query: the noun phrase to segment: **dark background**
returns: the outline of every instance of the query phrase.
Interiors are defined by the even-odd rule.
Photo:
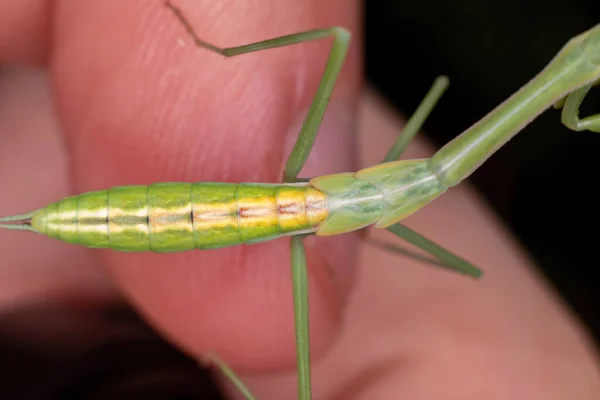
[[[369,81],[403,114],[411,115],[438,74],[450,76],[450,87],[424,127],[435,145],[442,145],[473,124],[539,72],[570,38],[592,27],[600,21],[600,0],[422,0],[418,1],[368,0],[366,4],[366,68]],[[600,182],[600,133],[574,133],[561,124],[559,111],[551,109],[530,125],[475,173],[472,180],[478,190],[503,219],[572,308],[584,321],[600,344],[600,276],[598,272],[598,198],[595,194]],[[600,112],[600,87],[590,93],[582,107],[582,116]]]

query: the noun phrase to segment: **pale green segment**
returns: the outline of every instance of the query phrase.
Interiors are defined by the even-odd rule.
[[[58,212],[65,216],[66,223],[71,226],[75,226],[77,218],[77,198],[71,197],[63,200],[62,202],[58,203]],[[71,229],[67,230],[58,231],[60,239],[66,242],[73,243],[78,243],[79,241],[78,233],[77,229]]]
[[[430,170],[427,159],[418,159],[386,163],[364,169],[355,173],[329,175],[312,179],[310,183],[320,190],[327,194],[330,217],[320,225],[316,234],[322,236],[335,235],[359,229],[368,225],[375,224],[376,228],[384,228],[410,215],[443,193],[447,189],[439,181],[434,172]]]
[[[402,219],[412,214],[445,192],[447,188],[439,180],[434,171],[429,168],[429,159],[415,159],[387,163],[361,170],[356,173],[358,179],[369,181],[382,192],[383,212],[381,218],[376,222],[375,228],[385,228]]]
[[[328,219],[320,225],[317,235],[326,236],[344,233],[360,229],[377,221],[382,215],[382,203],[379,189],[370,182],[357,179],[353,173],[343,173],[323,176],[311,179],[310,183],[317,188],[327,194],[330,215]]]
[[[485,117],[437,152],[432,158],[430,164],[446,186],[455,186],[465,179],[491,156],[497,150],[513,137],[535,118],[551,106],[575,90],[597,80],[600,73],[600,25],[597,26],[570,40],[561,50],[543,71]]]
[[[79,229],[79,244],[89,247],[96,248],[109,248],[108,217],[107,211],[108,190],[103,190],[99,191],[86,193],[73,197],[77,199],[78,219],[85,216],[85,220],[79,220],[78,225],[84,225],[90,228],[83,231]],[[45,221],[41,219],[40,224],[44,224],[49,225],[53,223],[60,229],[61,223],[59,215],[54,215],[47,211]],[[36,217],[34,216],[31,222],[32,227],[36,229]],[[79,211],[81,210],[87,211],[84,216]]]
[[[148,191],[147,207],[149,220],[148,226],[151,251],[160,252],[173,252],[187,250],[195,248],[193,227],[191,195],[192,183],[157,183],[149,186]]]
[[[137,185],[114,187],[109,190],[107,198],[108,204],[108,209],[106,213],[108,217],[108,225],[105,231],[108,239],[108,247],[118,250],[129,251],[147,251],[151,250],[151,235],[148,234],[149,230],[147,221],[150,195],[149,186]],[[85,226],[86,221],[81,220],[80,223]]]
[[[201,186],[197,185],[193,187],[191,200],[198,207],[210,208],[214,209],[220,207],[224,213],[219,219],[221,223],[211,222],[207,215],[205,224],[210,225],[210,229],[196,229],[194,232],[195,244],[196,248],[207,249],[231,246],[241,243],[239,229],[237,229],[237,206],[231,211],[227,210],[226,205],[231,204],[235,204],[238,185],[234,185],[226,183],[218,183],[207,183]],[[197,226],[205,221],[196,220]]]
[[[170,182],[141,186],[122,186],[66,198],[37,211],[31,218],[31,226],[34,231],[68,242],[96,248],[110,248],[122,251],[141,251],[170,252],[231,246],[243,243],[253,243],[277,238],[288,234],[301,233],[314,228],[327,216],[325,196],[307,184],[294,186],[256,183],[237,184],[221,183],[183,183]],[[307,204],[310,198],[314,204]]]

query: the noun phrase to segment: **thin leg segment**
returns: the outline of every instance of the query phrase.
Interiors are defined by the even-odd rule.
[[[311,394],[310,349],[309,332],[308,285],[308,278],[306,264],[305,248],[301,236],[295,236],[291,238],[291,258],[293,285],[294,311],[295,317],[297,352],[298,386],[298,400],[311,400]]]
[[[207,362],[216,366],[221,374],[226,377],[243,396],[247,400],[258,400],[251,392],[248,388],[229,366],[215,355],[207,358]]]
[[[441,261],[443,266],[475,278],[481,277],[482,271],[467,261],[457,256],[421,235],[415,231],[403,225],[396,223],[385,229],[415,246],[429,253]],[[406,253],[401,249],[393,249],[399,253]],[[388,248],[394,247],[391,244]],[[435,262],[430,264],[437,265]]]
[[[439,76],[434,82],[431,88],[414,113],[407,122],[403,130],[387,153],[382,162],[383,163],[395,161],[399,159],[406,149],[408,145],[421,129],[424,123],[446,90],[449,84],[448,78],[444,76]]]
[[[197,46],[224,56],[228,57],[305,42],[332,37],[333,43],[317,92],[307,114],[294,147],[287,161],[284,173],[284,182],[295,182],[311,151],[320,125],[331,96],[336,81],[346,56],[351,36],[347,30],[341,27],[334,27],[307,31],[274,38],[254,43],[228,48],[221,48],[200,39],[193,28],[180,9],[169,2],[165,3],[185,27]]]

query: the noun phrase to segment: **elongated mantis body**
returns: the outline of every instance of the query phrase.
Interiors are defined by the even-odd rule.
[[[398,223],[468,177],[488,158],[530,122],[552,105],[563,101],[562,122],[573,130],[600,131],[600,115],[579,119],[579,106],[593,83],[600,78],[600,25],[570,40],[545,69],[526,85],[476,124],[427,159],[396,161],[444,90],[447,81],[441,79],[398,141],[386,156],[383,163],[354,173],[327,175],[304,181],[297,177],[309,154],[349,45],[350,35],[345,29],[336,27],[299,33],[224,50],[199,39],[179,9],[169,4],[170,8],[184,25],[198,46],[228,57],[332,36],[333,45],[321,82],[284,172],[284,183],[161,183],[145,186],[124,186],[69,197],[32,212],[0,218],[1,227],[37,232],[67,242],[94,248],[107,248],[123,251],[143,251],[166,252],[213,248],[261,242],[291,235],[298,359],[298,394],[300,399],[310,399],[310,371],[306,266],[302,237],[307,234],[322,236],[341,234],[373,225],[377,228],[385,228],[438,257],[452,268],[474,276],[481,275],[477,268],[417,236]],[[234,380],[234,374],[221,364],[223,371]],[[248,398],[252,398],[242,384],[236,383]]]

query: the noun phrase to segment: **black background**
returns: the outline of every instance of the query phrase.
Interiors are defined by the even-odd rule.
[[[450,87],[424,127],[435,145],[442,145],[477,121],[540,71],[570,38],[592,27],[600,21],[600,2],[588,0],[451,0],[424,0],[418,1],[370,0],[365,2],[366,18],[366,68],[369,81],[405,115],[411,115],[438,74],[450,76]],[[600,277],[598,271],[598,216],[600,205],[596,193],[600,179],[600,133],[573,133],[560,123],[560,113],[552,108],[530,125],[475,173],[471,181],[514,233],[575,312],[581,317],[600,343]],[[600,112],[600,87],[590,93],[582,107],[582,116]]]

